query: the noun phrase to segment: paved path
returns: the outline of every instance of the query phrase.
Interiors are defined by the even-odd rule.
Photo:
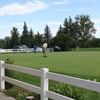
[[[0,100],[16,100],[14,98],[10,97],[5,94],[0,92]]]

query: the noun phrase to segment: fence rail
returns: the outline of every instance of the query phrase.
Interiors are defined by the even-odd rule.
[[[41,95],[41,100],[48,100],[48,98],[50,98],[56,100],[74,100],[74,99],[64,96],[48,90],[49,79],[50,80],[54,80],[60,82],[62,82],[68,84],[74,85],[80,87],[91,90],[98,92],[100,92],[100,83],[98,82],[90,81],[78,78],[76,78],[68,76],[63,75],[50,72],[49,71],[47,68],[43,68],[40,70],[33,69],[31,68],[27,68],[15,65],[9,64],[7,64],[2,61],[0,63],[0,88],[1,90],[5,89],[5,81],[6,81],[15,85],[26,89],[33,92],[37,93]],[[15,79],[5,76],[5,69],[13,70],[16,71],[24,73],[29,74],[40,77],[41,79],[41,86],[39,87],[32,85],[29,84]]]
[[[11,53],[24,52],[33,52],[33,48],[28,48],[30,49],[0,49],[0,53]]]

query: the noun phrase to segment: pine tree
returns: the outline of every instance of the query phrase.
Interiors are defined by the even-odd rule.
[[[10,49],[11,47],[11,41],[10,37],[5,37],[4,42],[5,40],[5,47],[6,49]]]
[[[27,45],[28,47],[29,43],[29,35],[28,28],[26,22],[24,22],[23,30],[21,38],[21,44],[23,45]]]
[[[57,35],[58,35],[62,33],[63,33],[63,26],[62,28],[61,24],[58,30]]]
[[[34,33],[32,29],[32,27],[29,32],[29,47],[32,48],[34,43]]]
[[[44,31],[44,37],[45,43],[46,41],[49,45],[50,43],[50,41],[52,37],[50,29],[47,24]]]
[[[43,42],[43,35],[38,32],[37,33],[36,35],[35,33],[34,43],[38,46],[42,46]]]
[[[18,45],[19,45],[19,33],[17,28],[13,27],[13,29],[11,31],[11,47]]]

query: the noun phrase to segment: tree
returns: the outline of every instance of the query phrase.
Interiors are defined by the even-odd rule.
[[[89,15],[85,15],[81,14],[83,15],[77,15],[75,18],[75,22],[78,23],[79,30],[79,34],[78,32],[79,36],[80,46],[82,47],[86,47],[86,45],[89,39],[91,39],[93,33],[95,33],[95,31],[96,31],[94,27],[94,23],[92,22]]]
[[[50,43],[51,37],[52,37],[50,29],[47,24],[44,31],[44,37],[45,43],[46,41],[49,45]]]
[[[69,18],[65,18],[65,20],[64,20],[64,28],[63,28],[63,33],[66,34],[66,37],[67,37],[67,42],[68,42],[67,45],[68,45],[67,48],[75,48],[76,47],[76,34],[75,34],[75,28],[74,29],[75,26],[73,21],[72,18],[69,16]],[[71,43],[68,45],[68,43]],[[69,45],[70,47],[68,47]]]
[[[26,22],[24,22],[23,30],[21,38],[21,44],[23,45],[27,45],[28,47],[29,41],[29,36],[28,32],[29,34],[28,29]]]
[[[37,33],[36,35],[35,33],[34,43],[39,46],[42,46],[43,42],[43,35],[38,32]]]
[[[56,35],[53,40],[53,44],[58,46],[61,47],[62,51],[67,51],[65,50],[69,51],[71,49],[72,43],[72,38],[64,33],[59,33],[61,34]]]
[[[34,33],[32,29],[32,27],[29,32],[29,44],[28,45],[30,48],[33,47],[34,39]]]
[[[71,37],[71,33],[70,29],[71,31],[69,24],[70,26],[72,22],[69,22],[69,19],[66,18],[64,22],[64,27],[63,27],[60,25],[59,29],[54,39],[53,40],[53,44],[58,46],[61,47],[61,48],[63,51],[68,50],[70,50],[73,44],[73,38]]]
[[[10,37],[5,37],[4,42],[5,40],[5,47],[3,48],[10,49],[11,47],[11,41]]]
[[[0,48],[5,48],[5,40],[4,39],[0,39]]]
[[[91,46],[94,47],[100,47],[100,38],[95,38],[91,39]]]
[[[62,33],[63,33],[63,26],[62,28],[61,24],[58,30],[57,35],[58,35]]]
[[[19,33],[17,28],[13,27],[13,29],[11,31],[11,47],[18,45],[19,45]]]

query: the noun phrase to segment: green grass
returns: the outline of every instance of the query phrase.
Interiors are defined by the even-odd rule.
[[[77,75],[88,76],[100,77],[100,52],[60,52],[58,53],[48,53],[48,57],[42,57],[42,54],[40,53],[35,54],[31,53],[22,53],[6,54],[0,54],[0,60],[5,60],[5,58],[9,57],[15,61],[15,63],[14,64],[23,66],[28,67],[39,69],[43,68],[46,67],[44,68],[49,68],[50,70],[51,71],[64,74],[70,74],[74,75],[73,74]]]
[[[0,54],[0,60],[4,60],[8,57],[14,60],[15,61],[14,64],[22,66],[29,67],[37,69],[45,68],[49,68],[49,70],[54,72],[61,73],[67,75],[69,75],[79,77],[94,80],[92,79],[97,79],[97,81],[100,81],[100,52],[96,51],[90,52],[86,51],[84,52],[55,52],[49,53],[48,52],[47,57],[43,57],[42,54],[42,53],[33,54],[35,53],[21,53],[5,54]],[[22,80],[29,83],[37,85],[40,85],[40,81],[39,78],[34,78],[31,76],[25,75],[20,73],[12,72],[14,74],[11,76],[20,80]],[[96,96],[94,95],[98,96],[98,94],[92,93],[88,93],[89,97],[93,96],[91,99],[86,99],[89,100],[94,100],[93,97],[96,100],[100,100],[94,97]],[[100,98],[100,94],[99,97]]]
[[[80,48],[77,50],[82,51],[100,51],[100,48],[96,47],[98,48]]]

